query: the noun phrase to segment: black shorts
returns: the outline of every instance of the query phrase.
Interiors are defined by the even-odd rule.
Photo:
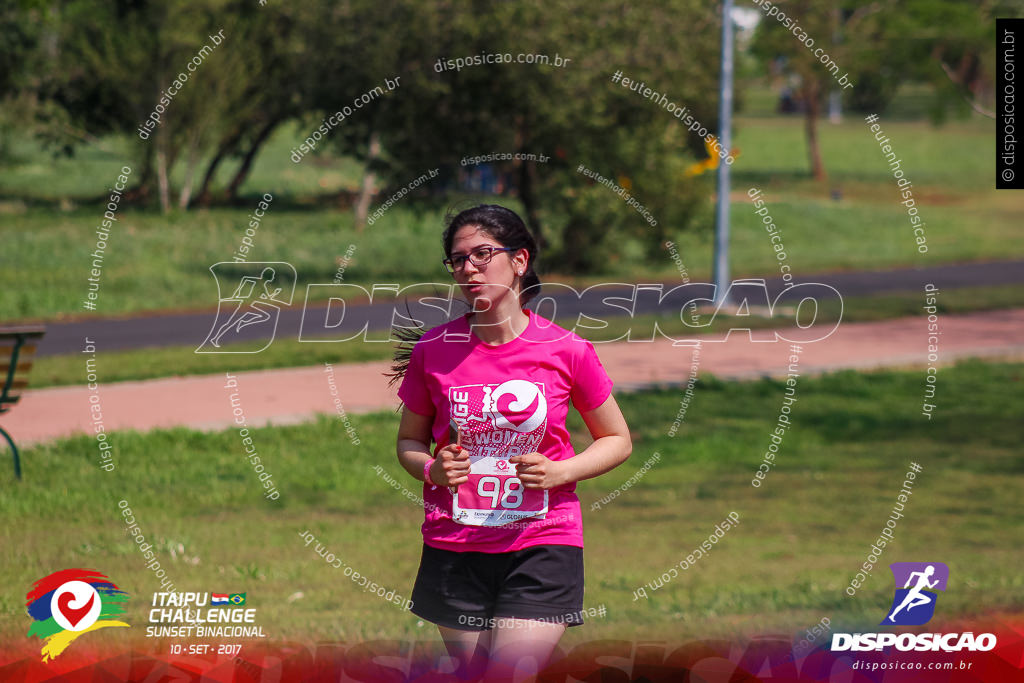
[[[505,553],[459,552],[438,549],[424,544],[420,566],[411,597],[413,604],[409,611],[440,626],[469,631],[489,630],[509,618],[544,620],[574,626],[583,624],[584,570],[582,548],[562,545],[542,545]]]

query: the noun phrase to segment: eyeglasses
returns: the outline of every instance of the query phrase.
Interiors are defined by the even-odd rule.
[[[494,253],[501,252],[515,251],[515,248],[499,248],[485,246],[473,250],[468,257],[469,261],[475,266],[479,267],[487,264],[492,260]],[[467,256],[459,254],[449,258],[443,259],[442,263],[446,266],[448,272],[453,274],[464,267]]]

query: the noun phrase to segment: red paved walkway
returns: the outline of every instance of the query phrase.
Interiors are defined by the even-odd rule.
[[[132,428],[142,430],[183,425],[202,430],[227,428],[233,424],[232,408],[224,375],[99,384],[98,396],[104,430],[109,431]],[[917,317],[870,323],[844,323],[826,340],[801,345],[800,375],[839,369],[926,364],[926,320]],[[240,405],[248,426],[295,423],[309,420],[317,413],[337,414],[325,366],[236,373]],[[89,388],[82,386],[29,390],[18,406],[3,418],[3,425],[21,446],[82,432],[94,433]],[[1024,308],[953,316],[940,316],[939,366],[963,357],[1015,356],[1024,353]],[[603,363],[620,391],[655,382],[686,383],[690,373],[692,348],[674,347],[669,340],[646,343],[604,343],[595,345]],[[734,333],[722,343],[722,335],[704,336],[700,356],[700,371],[726,378],[747,378],[786,372],[790,343],[751,343],[743,333]],[[397,408],[398,400],[382,375],[389,364],[383,362],[332,366],[335,385],[343,409],[350,413]]]

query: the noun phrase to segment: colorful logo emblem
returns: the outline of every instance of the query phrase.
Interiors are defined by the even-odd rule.
[[[923,625],[933,617],[938,594],[934,591],[945,591],[950,570],[944,563],[936,562],[921,563],[913,562],[898,562],[890,565],[894,578],[896,588],[892,605],[881,625]]]
[[[76,639],[85,633],[107,627],[129,627],[127,623],[112,619],[124,613],[124,604],[130,597],[104,575],[90,569],[66,569],[51,574],[35,582],[26,599],[27,612],[34,620],[26,635],[38,637],[44,641],[41,653],[43,662],[56,658]]]

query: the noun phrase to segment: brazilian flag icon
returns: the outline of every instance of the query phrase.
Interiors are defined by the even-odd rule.
[[[234,594],[230,594],[228,599],[230,604],[234,606],[240,606],[244,605],[246,601],[246,597],[247,593],[238,593]]]

